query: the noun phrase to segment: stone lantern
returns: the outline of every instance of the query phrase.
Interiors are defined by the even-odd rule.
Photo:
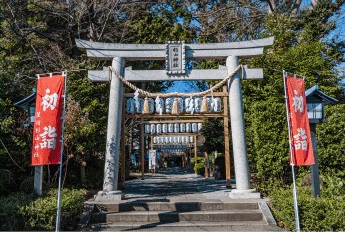
[[[27,128],[32,127],[35,121],[35,115],[36,95],[36,90],[34,87],[32,94],[23,99],[18,102],[17,102],[13,105],[15,106],[22,109],[26,109],[28,113],[28,121],[23,125]],[[42,195],[42,191],[43,171],[43,167],[44,166],[40,165],[39,166],[35,166],[34,179],[34,193],[37,197]]]
[[[336,103],[338,100],[327,95],[320,90],[317,85],[316,85],[305,91],[306,96],[308,116],[309,120],[312,139],[313,150],[314,152],[315,164],[310,166],[311,170],[311,176],[313,195],[315,197],[320,196],[319,170],[318,163],[317,145],[316,132],[316,125],[319,123],[327,122],[324,111],[324,106],[332,103]]]
[[[15,106],[22,109],[26,109],[28,113],[28,119],[27,123],[24,124],[24,127],[28,127],[33,126],[33,125],[35,121],[35,113],[36,95],[36,90],[34,87],[32,94],[23,99],[18,102],[17,102],[13,105]]]

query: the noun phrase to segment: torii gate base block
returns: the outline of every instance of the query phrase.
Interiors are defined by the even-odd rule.
[[[120,201],[124,199],[124,195],[122,191],[118,190],[114,191],[106,191],[108,192],[103,191],[99,191],[95,197],[95,201],[99,202],[108,201]]]
[[[234,189],[229,192],[229,198],[234,199],[259,199],[261,198],[260,193],[255,190],[257,189],[240,190]]]

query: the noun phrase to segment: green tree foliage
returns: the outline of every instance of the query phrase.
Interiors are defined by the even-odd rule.
[[[144,10],[139,12],[140,16],[136,21],[128,26],[135,31],[136,36],[135,43],[148,43],[161,44],[166,42],[164,41],[172,41],[183,40],[187,42],[192,42],[193,37],[195,36],[193,32],[190,27],[191,14],[187,12],[184,8],[185,7],[183,3],[185,1],[167,1],[166,3],[158,4],[153,6],[149,9]],[[145,6],[141,6],[141,10],[142,8]]]
[[[344,179],[345,175],[344,169],[345,161],[344,153],[343,152],[345,148],[345,139],[343,135],[345,134],[345,104],[338,104],[336,105],[326,106],[326,113],[325,111],[327,122],[325,123],[319,124],[316,129],[318,139],[317,144],[319,159],[319,164],[322,174],[327,175],[336,176]]]
[[[98,41],[111,42],[140,43],[162,43],[167,40],[182,40],[191,41],[195,34],[188,26],[191,18],[183,3],[178,1],[170,3],[162,2],[157,4],[145,3],[121,4],[120,1],[115,2],[101,1],[97,2],[89,1],[54,2],[44,1],[19,1],[9,0],[4,2],[1,20],[1,47],[0,58],[2,75],[1,96],[0,102],[1,110],[1,143],[0,150],[2,162],[1,171],[1,182],[2,190],[12,191],[19,188],[20,184],[32,171],[30,164],[31,129],[26,129],[21,126],[27,121],[27,112],[13,108],[13,104],[30,94],[32,90],[36,85],[35,74],[63,70],[68,70],[68,94],[69,98],[67,110],[66,138],[64,163],[65,177],[65,184],[80,185],[91,188],[100,188],[102,184],[99,180],[103,174],[105,138],[107,119],[108,95],[108,83],[91,83],[86,79],[88,69],[101,69],[111,63],[102,61],[90,61],[75,45],[76,38]],[[172,83],[148,83],[145,89],[157,92],[169,87]],[[164,63],[150,62],[127,63],[134,67],[161,68]],[[55,167],[53,167],[51,177],[54,177]],[[79,181],[86,177],[86,181]],[[132,126],[132,132],[136,129]]]
[[[275,185],[284,185],[290,182],[290,171],[288,159],[289,155],[288,148],[288,138],[285,108],[285,104],[272,99],[269,99],[265,101],[258,101],[251,103],[245,116],[248,121],[250,120],[250,124],[248,123],[246,129],[248,149],[248,155],[251,172],[255,174],[256,181],[255,184],[264,194],[266,190]]]
[[[203,145],[203,150],[209,153],[216,151],[224,153],[224,147],[225,149],[224,140],[224,124],[222,119],[218,118],[207,118],[203,125],[202,132],[205,137],[205,141]]]

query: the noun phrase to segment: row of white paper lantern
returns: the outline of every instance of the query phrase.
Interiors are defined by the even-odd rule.
[[[183,150],[165,150],[164,153],[168,155],[181,155],[185,153]]]
[[[165,99],[156,97],[156,99],[148,98],[149,108],[149,113],[151,114],[156,113],[160,114],[165,113],[170,114],[172,113],[172,109],[174,98],[167,98]],[[178,107],[180,113],[189,113],[191,114],[196,113],[200,113],[203,97],[198,97],[194,98],[190,97],[188,98],[177,98]],[[126,113],[129,114],[139,113],[139,114],[143,113],[144,103],[144,98],[126,98]],[[221,112],[221,99],[218,97],[212,98],[214,97],[208,97],[207,100],[208,112],[213,112],[217,113]]]
[[[162,134],[169,133],[188,133],[192,132],[195,133],[200,132],[200,131],[202,128],[202,123],[171,123],[167,124],[145,124],[145,134]]]
[[[190,144],[186,145],[186,144],[183,145],[179,144],[177,145],[173,144],[169,144],[167,145],[159,145],[159,149],[164,151],[165,150],[179,150],[177,149],[185,150],[190,148],[191,146]]]
[[[194,139],[194,137],[192,136],[171,136],[169,137],[154,137],[153,139],[153,143],[156,144],[165,144],[182,143],[193,143]]]

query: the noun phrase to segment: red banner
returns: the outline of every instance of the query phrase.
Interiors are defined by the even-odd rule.
[[[35,119],[33,136],[32,159],[32,165],[36,165],[59,164],[61,153],[61,143],[62,121],[63,104],[64,82],[64,75],[54,75],[52,76],[38,78],[36,101]]]
[[[288,110],[290,123],[290,134],[291,142],[292,156],[290,160],[290,164],[298,166],[301,165],[310,165],[314,164],[314,158],[311,137],[308,115],[307,110],[307,105],[305,93],[305,89],[304,80],[301,78],[290,77],[286,77],[287,98]]]

